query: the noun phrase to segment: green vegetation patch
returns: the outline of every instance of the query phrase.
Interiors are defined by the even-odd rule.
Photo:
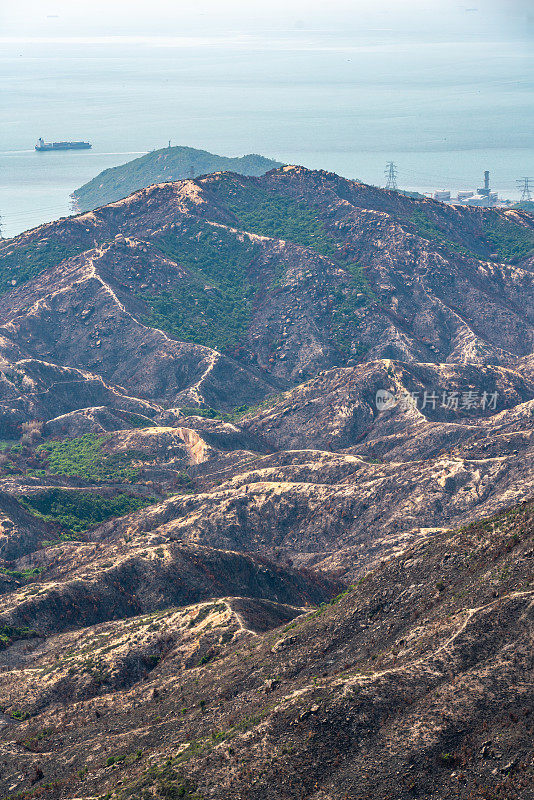
[[[252,233],[290,241],[296,244],[310,248],[323,255],[333,258],[337,252],[336,240],[328,231],[325,225],[314,211],[295,199],[255,187],[232,191],[231,198],[226,204],[233,212],[244,229]]]
[[[256,188],[233,192],[228,205],[246,230],[257,234],[283,239],[308,248],[337,262],[352,277],[348,286],[336,288],[332,311],[331,334],[339,349],[346,354],[351,351],[355,354],[364,350],[354,349],[353,343],[357,332],[354,321],[354,313],[369,301],[373,296],[365,276],[362,265],[356,261],[348,261],[342,257],[335,237],[313,209],[294,199]]]
[[[197,416],[203,418],[220,420],[226,422],[233,422],[238,421],[247,416],[272,407],[285,398],[287,394],[275,394],[268,397],[260,403],[249,405],[241,405],[228,412],[224,412],[210,407],[180,407],[179,410],[184,416]]]
[[[352,277],[349,284],[334,291],[335,297],[332,309],[331,334],[338,348],[344,353],[363,353],[363,349],[354,348],[353,344],[357,330],[354,320],[354,313],[369,301],[373,296],[360,263],[342,257],[335,237],[313,209],[292,198],[258,189],[246,189],[233,191],[231,199],[227,204],[247,231],[289,241],[308,248],[337,262]]]
[[[13,280],[17,286],[24,283],[33,278],[45,270],[54,266],[63,260],[79,254],[84,250],[85,246],[69,247],[61,243],[50,241],[32,243],[21,247],[17,247],[14,251],[0,257],[0,294],[5,294],[14,288]]]
[[[483,255],[484,245],[487,251],[495,253],[501,261],[516,263],[534,255],[534,231],[497,212],[485,212],[482,218],[480,235],[482,247],[482,252],[476,252],[453,240],[449,234],[440,229],[424,210],[418,209],[413,212],[409,221],[413,224],[418,234],[427,239],[434,241],[453,252],[478,258]]]
[[[31,569],[21,570],[11,570],[4,568],[0,567],[0,574],[8,576],[24,582],[28,581],[29,582],[38,577],[44,569],[44,567],[36,567]]]
[[[170,800],[202,800],[202,796],[198,792],[197,785],[182,775],[173,765],[170,759],[162,766],[152,766],[143,777],[134,784],[123,789],[119,794],[120,798],[136,800],[150,796]],[[149,787],[153,791],[148,791]]]
[[[185,417],[193,416],[210,419],[217,419],[223,421],[228,421],[231,415],[209,407],[180,407],[180,411]]]
[[[157,242],[163,253],[188,270],[190,278],[178,287],[158,293],[144,292],[136,295],[148,305],[149,313],[143,317],[143,323],[163,330],[176,339],[206,345],[225,352],[239,343],[247,329],[252,309],[252,303],[256,288],[250,274],[250,269],[258,247],[248,240],[241,242],[231,233],[198,223],[190,228],[187,235],[168,233]]]
[[[133,753],[126,753],[108,757],[106,761],[106,766],[119,765],[128,765],[136,761],[140,760],[143,754],[142,750],[140,749]]]
[[[496,253],[500,260],[513,263],[517,263],[534,255],[534,231],[500,215],[494,215],[493,219],[485,217],[483,225],[483,234],[492,252]]]
[[[113,517],[122,516],[131,512],[139,510],[154,502],[156,498],[139,498],[123,493],[110,497],[106,497],[96,493],[85,493],[55,488],[42,493],[24,496],[19,499],[26,509],[36,516],[48,521],[57,522],[74,533],[80,533]]]
[[[157,243],[163,253],[188,270],[190,278],[175,289],[158,292],[144,292],[136,295],[147,304],[149,311],[142,320],[145,324],[163,330],[176,339],[205,345],[239,357],[239,348],[247,331],[258,286],[253,267],[258,250],[258,244],[247,240],[239,241],[233,233],[198,222],[185,233],[166,233]],[[331,337],[341,352],[346,354],[359,352],[353,343],[358,336],[353,314],[372,297],[361,263],[343,257],[335,236],[313,208],[293,198],[252,185],[240,186],[232,175],[222,175],[213,188],[214,192],[221,195],[225,205],[235,216],[237,226],[250,233],[286,240],[308,248],[337,262],[351,277],[345,286],[334,290],[335,298],[332,308]],[[283,278],[281,274],[272,274],[271,288]]]
[[[131,466],[131,461],[140,454],[131,451],[110,454],[103,451],[103,447],[110,437],[88,433],[76,438],[50,441],[42,444],[37,448],[38,452],[46,455],[46,462],[47,471],[56,474],[74,477],[80,477],[93,482],[133,482],[139,477],[139,469]]]
[[[447,249],[462,255],[473,256],[477,257],[477,254],[452,239],[440,228],[435,223],[422,209],[416,209],[413,213],[408,221],[414,226],[417,233],[423,238],[436,242]]]
[[[38,635],[36,631],[28,627],[0,626],[0,649],[4,649],[17,640],[34,638]]]
[[[352,280],[348,287],[338,288],[335,292],[335,297],[332,310],[332,335],[341,351],[347,355],[351,353],[355,356],[364,356],[365,348],[358,344],[354,344],[359,329],[355,319],[356,312],[374,298],[374,294],[369,285],[361,264],[357,262],[339,263],[351,276]]]
[[[131,428],[139,428],[141,429],[146,428],[157,427],[157,423],[141,415],[130,413],[128,416],[127,421]]]

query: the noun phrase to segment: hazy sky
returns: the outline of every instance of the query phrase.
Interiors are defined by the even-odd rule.
[[[43,37],[129,35],[171,36],[228,33],[247,35],[265,31],[287,34],[343,32],[356,37],[361,30],[376,29],[377,34],[391,35],[418,32],[425,38],[434,39],[465,37],[496,39],[511,37],[523,39],[532,38],[534,27],[534,6],[532,0],[231,0],[186,0],[91,0],[87,3],[70,0],[3,0],[0,4],[0,37]]]

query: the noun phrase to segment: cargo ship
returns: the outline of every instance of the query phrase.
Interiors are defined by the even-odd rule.
[[[35,151],[45,151],[70,150],[91,149],[92,145],[90,143],[81,141],[77,142],[59,142],[47,143],[40,137],[35,147]]]

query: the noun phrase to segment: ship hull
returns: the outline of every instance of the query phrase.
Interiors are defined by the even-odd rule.
[[[67,150],[84,150],[91,149],[92,145],[86,142],[59,142],[50,144],[46,143],[42,145],[36,145],[34,149],[38,152],[58,151]]]

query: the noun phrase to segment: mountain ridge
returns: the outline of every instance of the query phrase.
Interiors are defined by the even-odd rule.
[[[418,361],[446,360],[509,364],[532,352],[531,263],[526,242],[534,241],[532,218],[519,212],[456,213],[438,203],[411,200],[322,173],[286,167],[257,180],[222,174],[204,179],[152,187],[104,209],[47,226],[13,240],[21,254],[27,252],[32,235],[43,239],[41,253],[82,241],[94,247],[95,237],[107,245],[95,254],[108,273],[95,276],[103,285],[113,283],[113,293],[129,306],[128,313],[167,332],[173,338],[210,346],[278,380],[295,382],[312,373],[353,359],[389,357]],[[414,235],[413,210],[436,215],[435,227],[469,224],[457,239],[467,244],[491,222],[493,228],[505,227],[508,239],[517,235],[517,245],[527,256],[517,265],[480,260],[455,250],[456,242]],[[365,204],[385,205],[401,215],[401,224],[373,215],[380,212],[358,209],[343,198],[348,192],[365,197]],[[224,206],[218,197],[227,185],[246,199]],[[94,272],[95,255],[81,253],[84,269]],[[305,198],[314,190],[321,205],[305,206]],[[490,325],[489,316],[499,318],[499,325]],[[279,183],[285,192],[293,191],[284,202]],[[242,236],[243,221],[252,229]],[[240,225],[235,213],[246,216]],[[175,293],[179,282],[182,301]],[[381,258],[385,247],[391,255]],[[293,242],[279,237],[290,234]],[[232,268],[224,274],[229,259]],[[5,261],[15,258],[16,249]]]
[[[249,154],[238,158],[215,155],[206,151],[184,146],[170,146],[146,154],[125,164],[106,169],[90,181],[74,191],[72,197],[78,209],[83,212],[117,201],[138,190],[157,183],[180,180],[218,171],[231,171],[247,175],[260,175],[274,168],[281,167],[281,163],[256,154]]]
[[[287,166],[255,178],[224,172],[149,187],[94,211],[41,226],[0,244],[0,526],[0,790],[5,797],[95,800],[243,799],[386,800],[397,798],[524,800],[532,784],[532,585],[534,386],[534,218],[526,212],[452,208],[296,166]]]

